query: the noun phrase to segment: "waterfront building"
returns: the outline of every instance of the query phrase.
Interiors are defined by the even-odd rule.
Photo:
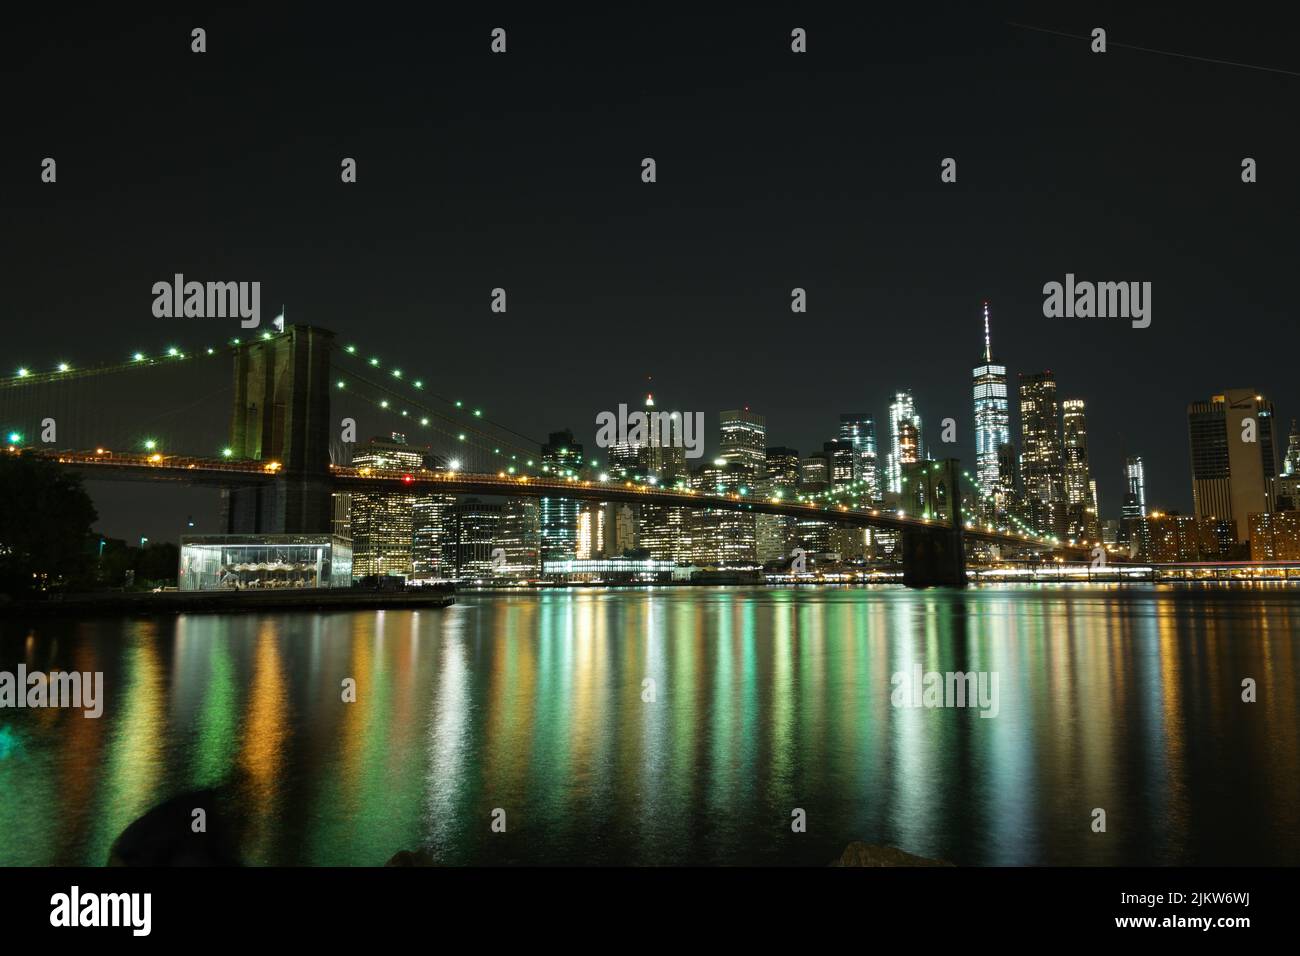
[[[1300,561],[1300,511],[1257,513],[1249,515],[1249,531],[1251,559],[1257,561]]]
[[[349,516],[352,541],[353,574],[358,577],[393,575],[410,576],[413,571],[414,494],[354,492],[350,494]],[[417,472],[423,465],[424,451],[408,444],[404,435],[393,432],[389,438],[375,438],[357,449],[352,458],[352,466],[363,471],[398,473]]]
[[[1274,479],[1278,476],[1273,431],[1273,403],[1253,388],[1226,389],[1207,401],[1190,403],[1188,414],[1195,510],[1197,518],[1223,518],[1234,525],[1237,542],[1249,541],[1248,515],[1276,511]]]
[[[563,560],[576,556],[579,506],[575,499],[544,497],[539,500],[539,518],[542,560]],[[578,477],[584,465],[583,447],[576,440],[572,432],[568,429],[549,434],[547,443],[542,447],[541,458],[543,472],[552,478]]]

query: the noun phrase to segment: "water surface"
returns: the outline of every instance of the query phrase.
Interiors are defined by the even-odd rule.
[[[224,783],[247,818],[239,853],[248,863],[379,865],[398,850],[424,848],[445,863],[826,864],[855,838],[966,864],[1300,864],[1299,593],[1281,588],[988,586],[968,590],[684,588],[461,595],[458,606],[441,610],[0,623],[0,669],[104,671],[107,694],[102,719],[62,710],[0,710],[0,864],[102,864],[121,829],[164,798]],[[891,703],[893,673],[923,670],[998,673],[998,715],[982,719],[977,709],[898,708]],[[1244,678],[1256,681],[1257,703],[1242,702]],[[795,808],[806,811],[807,833],[790,829]],[[1106,810],[1106,833],[1092,830],[1095,807]],[[490,829],[496,809],[505,811],[506,833]],[[341,699],[347,678],[356,681],[356,703]]]

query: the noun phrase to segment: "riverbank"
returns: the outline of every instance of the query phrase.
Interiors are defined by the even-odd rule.
[[[312,610],[352,611],[357,610],[442,608],[455,603],[454,589],[449,587],[426,587],[397,590],[348,588],[294,589],[262,591],[251,590],[139,592],[107,592],[56,596],[40,599],[0,602],[0,617],[88,616],[135,614],[223,613]]]

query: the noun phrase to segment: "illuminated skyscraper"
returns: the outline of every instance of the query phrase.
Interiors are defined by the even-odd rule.
[[[350,517],[353,542],[353,574],[357,577],[392,574],[409,575],[413,570],[414,495],[406,494],[353,492],[350,503]],[[358,449],[352,459],[352,466],[379,472],[403,473],[417,470],[423,465],[424,453],[407,443],[404,435],[393,433],[389,439],[376,438]]]
[[[541,558],[543,562],[572,559],[576,555],[579,505],[575,499],[546,497],[539,500],[540,512]],[[541,457],[544,472],[554,479],[576,476],[583,465],[583,447],[576,442],[573,432],[566,430],[550,434],[547,444],[543,445]]]
[[[496,545],[502,549],[504,562],[493,564],[494,576],[523,580],[535,579],[540,576],[540,507],[538,499],[524,498],[512,498],[506,500],[502,508],[502,519]]]
[[[984,499],[995,496],[999,489],[999,448],[1010,441],[1009,410],[1006,367],[993,362],[991,348],[989,307],[986,301],[983,308],[984,328],[984,348],[982,364],[973,370],[973,388],[976,452],[976,482]]]
[[[1143,458],[1139,456],[1130,456],[1126,458],[1124,471],[1125,491],[1122,507],[1119,533],[1117,539],[1118,543],[1125,545],[1138,544],[1138,553],[1146,553],[1145,541],[1148,529],[1143,519],[1147,516],[1145,493],[1145,479]]]
[[[823,450],[828,466],[828,478],[830,486],[837,488],[851,485],[855,480],[857,453],[851,442],[840,440],[833,440],[824,443]]]
[[[880,480],[874,419],[871,415],[864,413],[850,413],[840,415],[840,441],[851,444],[855,452],[853,480],[862,482],[868,496],[872,502],[880,501]]]
[[[501,504],[486,504],[477,498],[467,498],[450,509],[449,527],[443,543],[444,560],[452,578],[461,581],[487,579],[496,576],[492,551],[498,546],[503,517]]]
[[[766,467],[771,492],[780,491],[786,497],[790,497],[798,486],[800,478],[800,459],[797,450],[781,446],[766,448]]]
[[[756,523],[754,513],[717,509],[692,509],[688,517],[691,545],[690,562],[700,567],[725,568],[753,567],[757,564]],[[708,495],[734,494],[747,496],[752,490],[749,485],[751,466],[740,461],[729,461],[719,458],[695,471],[691,479],[691,487]]]
[[[1067,399],[1062,404],[1064,472],[1068,525],[1068,533],[1071,537],[1093,539],[1099,535],[1094,499],[1094,488],[1090,473],[1085,406],[1082,399]]]
[[[1038,534],[1062,536],[1066,534],[1066,494],[1059,406],[1053,372],[1019,374],[1020,413],[1022,430],[1021,478],[1032,525]]]
[[[741,465],[750,481],[763,477],[766,461],[766,440],[765,417],[746,409],[724,410],[720,416],[720,458],[728,463],[735,463]]]
[[[917,461],[924,455],[922,444],[921,421],[910,390],[901,390],[896,393],[889,407],[890,445],[886,466],[888,491],[898,493],[902,488],[902,464],[906,461]],[[905,437],[911,448],[905,449],[904,445]],[[907,424],[911,426],[908,434]]]

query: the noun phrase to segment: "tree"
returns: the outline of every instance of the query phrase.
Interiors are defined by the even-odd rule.
[[[15,595],[58,586],[81,571],[86,561],[84,547],[86,538],[98,516],[90,497],[83,488],[80,476],[66,471],[56,463],[24,454],[0,453],[0,594]]]

